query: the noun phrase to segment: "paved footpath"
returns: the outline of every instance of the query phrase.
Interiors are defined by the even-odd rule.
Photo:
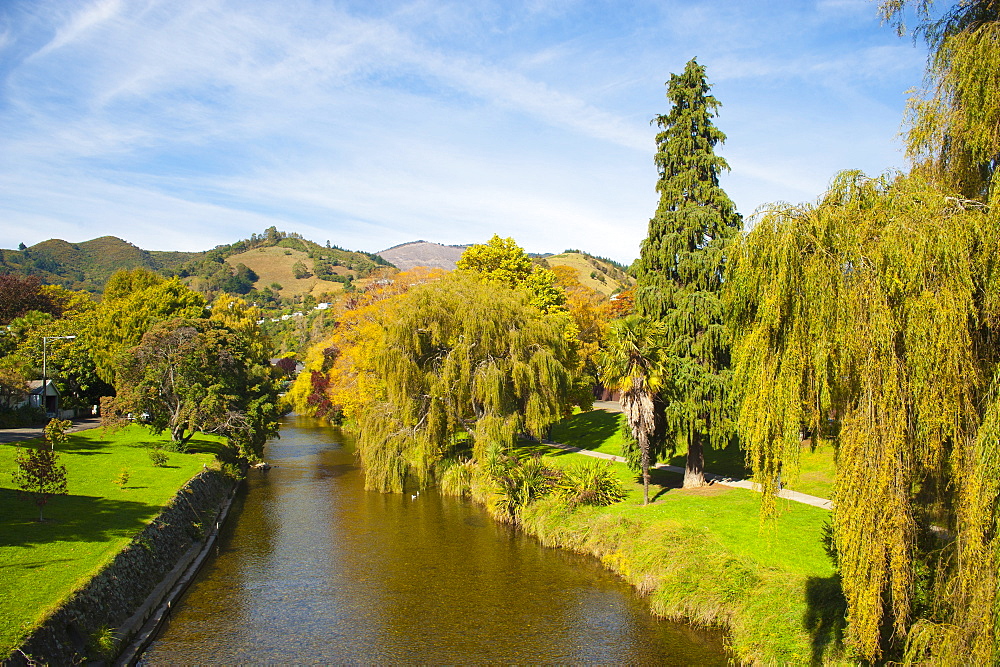
[[[777,495],[782,498],[828,510],[834,508],[831,500],[817,497],[786,489],[781,489]],[[627,460],[623,457],[583,449],[566,444],[543,440],[544,444],[572,452],[621,463],[627,463]],[[714,484],[731,487],[759,491],[751,480],[739,480],[705,472],[705,478]],[[594,403],[594,409],[601,409],[613,412],[622,412],[620,404],[616,401],[601,401]],[[660,463],[653,467],[664,470],[682,475],[686,472],[684,468]]]
[[[24,440],[43,437],[43,426],[37,426],[35,427],[22,427],[16,428],[0,429],[0,444],[4,444]],[[67,432],[73,432],[100,427],[100,418],[90,416],[72,419],[73,425]]]

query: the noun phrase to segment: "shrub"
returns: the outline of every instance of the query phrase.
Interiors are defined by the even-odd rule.
[[[18,450],[15,456],[16,469],[13,474],[13,480],[20,490],[20,495],[24,498],[33,500],[39,508],[39,522],[43,521],[43,510],[50,497],[56,495],[63,495],[67,494],[66,467],[60,464],[58,453],[50,449],[41,449],[27,448]]]
[[[532,502],[549,494],[560,476],[559,472],[549,467],[537,456],[522,460],[514,456],[496,456],[492,452],[487,461],[486,472],[494,487],[492,496],[487,505],[488,510],[498,520],[510,523],[519,523],[521,511]]]
[[[438,470],[437,475],[440,480],[440,490],[445,495],[462,497],[470,494],[476,466],[472,459],[459,462],[452,460],[447,460],[442,462]]]
[[[88,645],[89,652],[94,655],[108,659],[113,658],[117,651],[117,639],[113,630],[105,624],[90,634]]]
[[[627,496],[609,461],[592,460],[580,462],[566,468],[555,484],[557,495],[571,506],[585,505],[606,506],[622,500]]]
[[[14,428],[19,427],[32,426],[43,423],[45,419],[45,414],[42,409],[25,405],[15,408],[11,408],[0,405],[0,428]]]
[[[168,460],[168,454],[158,447],[156,448],[152,448],[147,451],[152,464],[155,467],[166,467]]]

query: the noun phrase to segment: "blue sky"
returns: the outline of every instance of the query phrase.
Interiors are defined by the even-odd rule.
[[[668,112],[664,82],[694,56],[704,65],[722,109],[715,123],[729,138],[719,150],[732,166],[722,183],[744,216],[770,201],[814,201],[838,170],[856,168],[872,173],[905,166],[898,137],[908,89],[920,86],[926,52],[879,22],[876,5],[868,0],[645,2],[551,0],[375,2],[215,0],[0,0],[0,248],[58,237],[74,243],[111,234],[152,250],[204,250],[275,226],[316,241],[374,252],[416,238],[451,244],[486,241],[493,233],[513,237],[530,252],[558,252],[571,246],[628,263],[635,257],[656,203],[652,116]]]

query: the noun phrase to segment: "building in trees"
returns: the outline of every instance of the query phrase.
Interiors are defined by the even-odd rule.
[[[692,59],[680,75],[671,75],[666,94],[672,106],[670,112],[654,119],[661,131],[656,135],[659,203],[633,269],[637,282],[634,292],[636,313],[663,322],[668,372],[662,392],[666,446],[688,454],[684,487],[704,485],[704,445],[721,446],[730,432],[727,404],[729,365],[729,343],[720,299],[728,245],[741,229],[742,219],[719,183],[720,172],[728,169],[727,162],[713,151],[726,136],[712,124],[720,103],[710,94],[704,68]]]

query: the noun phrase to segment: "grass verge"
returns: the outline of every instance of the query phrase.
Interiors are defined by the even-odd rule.
[[[825,663],[844,659],[842,639],[846,607],[834,567],[823,544],[830,515],[826,510],[778,499],[780,516],[774,521],[762,525],[759,514],[760,496],[747,490],[715,486],[694,490],[681,490],[682,476],[658,469],[653,475],[650,506],[643,507],[640,479],[623,464],[613,464],[629,495],[625,501],[606,507],[570,507],[550,497],[528,505],[520,515],[521,526],[545,544],[594,555],[650,598],[652,612],[667,618],[727,628],[730,646],[739,661],[757,663]],[[521,446],[521,454],[540,453],[553,465],[563,466],[584,456],[526,443]]]
[[[215,460],[214,453],[220,451],[221,442],[208,436],[191,442],[191,454],[168,453],[166,467],[154,467],[147,450],[151,445],[168,443],[168,435],[155,436],[140,426],[131,426],[112,434],[96,429],[70,434],[69,441],[56,447],[67,470],[68,495],[53,497],[44,509],[45,521],[39,524],[36,504],[20,498],[11,479],[17,447],[43,446],[39,440],[0,445],[0,542],[0,574],[4,594],[0,598],[0,655],[6,656],[27,634],[116,555],[166,505],[189,479]],[[115,483],[124,468],[130,474],[123,488]]]
[[[550,437],[553,441],[589,450],[617,456],[622,455],[625,424],[623,414],[598,409],[585,412],[579,412],[553,425]],[[835,474],[835,453],[833,445],[827,440],[820,440],[814,445],[810,439],[802,443],[799,456],[799,473],[795,479],[786,481],[786,488],[822,498],[832,498]],[[739,479],[752,479],[751,471],[746,468],[744,455],[737,445],[733,444],[724,449],[705,449],[705,468],[707,472]],[[676,455],[663,460],[669,465],[684,467],[686,462],[685,455]]]

